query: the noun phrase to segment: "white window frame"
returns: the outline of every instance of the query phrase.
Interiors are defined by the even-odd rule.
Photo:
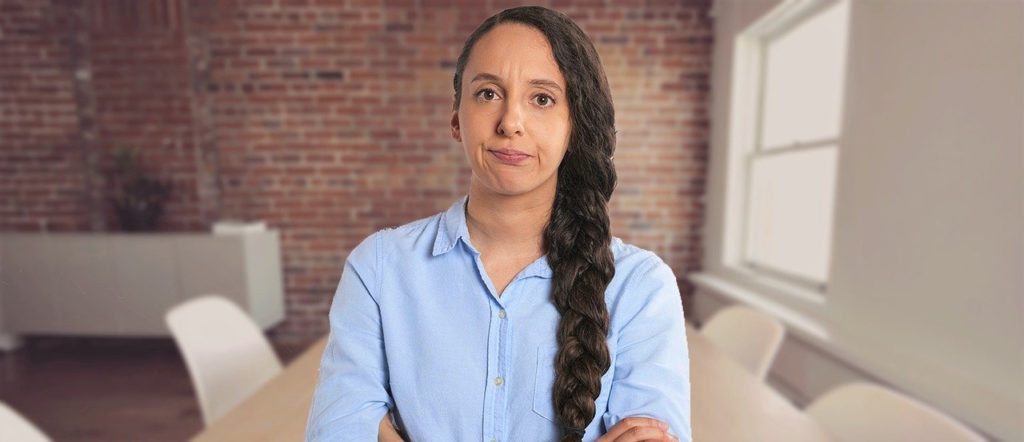
[[[761,113],[764,95],[765,47],[777,36],[791,29],[809,18],[838,3],[851,0],[787,0],[747,28],[736,35],[732,74],[732,94],[730,101],[729,147],[725,210],[725,228],[722,247],[723,270],[729,278],[750,283],[770,293],[780,293],[816,303],[823,303],[829,280],[818,281],[748,260],[746,250],[751,169],[755,157],[835,145],[842,147],[842,133],[837,137],[796,144],[777,149],[758,151],[761,133]]]

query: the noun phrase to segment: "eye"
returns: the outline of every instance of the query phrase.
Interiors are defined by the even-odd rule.
[[[477,92],[476,95],[477,98],[480,98],[486,101],[492,101],[498,98],[497,94],[494,90],[487,88],[488,89],[483,89]]]
[[[551,107],[554,103],[554,99],[550,96],[546,94],[539,94],[534,97],[534,102],[536,102],[539,106],[544,107]]]

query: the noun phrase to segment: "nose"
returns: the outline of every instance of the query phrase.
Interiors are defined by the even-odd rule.
[[[517,135],[523,136],[523,117],[520,105],[513,103],[512,100],[506,100],[505,105],[504,113],[498,124],[497,129],[498,134],[503,136],[510,137]]]

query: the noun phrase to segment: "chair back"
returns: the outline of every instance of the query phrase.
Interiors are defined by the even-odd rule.
[[[50,442],[50,439],[40,430],[28,420],[16,411],[4,403],[0,401],[0,441],[39,442]]]
[[[269,343],[256,323],[240,308],[221,296],[209,295],[187,301],[169,310],[164,318],[186,363],[194,387],[205,425],[211,424],[253,393],[266,382],[283,370],[281,364]]]
[[[776,355],[785,335],[785,328],[781,322],[764,312],[743,306],[734,305],[724,308],[715,314],[701,329],[701,333],[738,361],[759,379],[764,379]]]
[[[853,383],[837,387],[819,397],[805,409],[806,413],[841,441],[901,442],[911,441],[984,442],[984,438],[944,413],[914,399],[882,386],[866,383]]]

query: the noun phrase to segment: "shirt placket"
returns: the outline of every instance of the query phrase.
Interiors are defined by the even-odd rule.
[[[504,321],[504,308],[499,298],[492,283],[484,270],[479,254],[474,251],[474,262],[477,270],[481,277],[486,295],[489,299],[490,315],[488,334],[487,369],[487,385],[485,385],[482,442],[497,442],[504,439],[501,429],[504,424],[505,379],[507,370],[502,364],[506,359],[504,347],[508,346],[507,326],[503,325]]]
[[[498,341],[496,370],[497,372],[493,382],[495,390],[493,407],[494,419],[494,428],[492,441],[497,442],[505,439],[507,418],[507,394],[510,365],[509,351],[510,347],[509,327],[506,309],[499,304],[493,308],[498,325]]]
[[[514,299],[521,283],[528,273],[525,269],[506,286],[503,296],[499,299],[492,283],[483,271],[484,267],[477,253],[475,261],[490,299],[491,318],[488,336],[488,384],[485,391],[484,420],[483,424],[484,432],[483,442],[501,442],[506,440],[508,409],[507,405],[509,382],[511,376],[512,358],[511,351],[512,347],[509,315],[507,309],[509,300]]]
[[[489,334],[488,369],[488,383],[485,394],[484,425],[483,442],[498,442],[506,440],[505,434],[507,421],[507,404],[508,396],[507,392],[510,366],[510,330],[507,311],[503,305],[497,301],[490,302],[491,317]]]

